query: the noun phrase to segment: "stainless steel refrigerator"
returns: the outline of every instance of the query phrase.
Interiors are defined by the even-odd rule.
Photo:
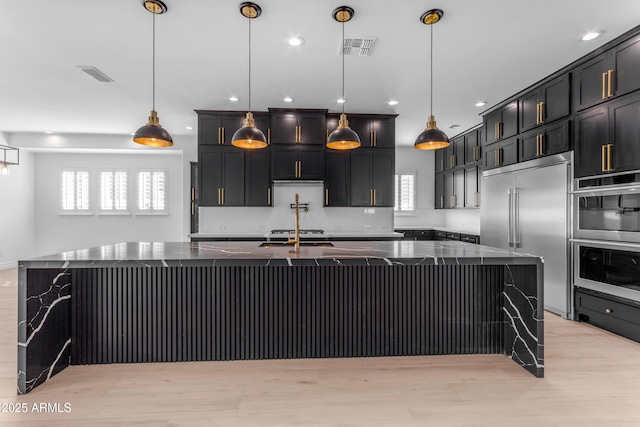
[[[567,319],[571,312],[570,285],[570,250],[569,241],[571,230],[571,202],[570,193],[572,178],[572,153],[565,153],[485,171],[482,178],[481,224],[481,244],[544,257],[544,308]]]

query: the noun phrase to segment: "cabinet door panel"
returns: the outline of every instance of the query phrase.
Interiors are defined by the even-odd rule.
[[[576,177],[581,177],[599,174],[603,173],[602,166],[602,146],[607,144],[609,140],[609,122],[608,107],[599,106],[575,116],[575,140],[574,144],[576,156],[576,164],[575,173]]]
[[[526,161],[537,157],[539,152],[538,148],[538,144],[540,132],[538,130],[527,133],[519,138],[519,161]]]
[[[464,169],[465,188],[464,199],[464,207],[470,208],[474,208],[479,207],[479,191],[478,187],[479,177],[479,168],[476,166]]]
[[[437,149],[439,150],[435,150],[435,171],[438,172],[443,172],[445,169],[445,167],[446,149]]]
[[[484,117],[484,130],[485,143],[490,144],[499,140],[498,135],[496,132],[497,125],[496,124],[501,122],[501,111],[499,110],[494,112],[489,115]]]
[[[465,177],[464,170],[457,169],[453,172],[454,188],[454,197],[452,201],[455,208],[460,208],[464,207],[465,197]]]
[[[545,127],[542,134],[541,147],[540,155],[545,156],[565,152],[569,150],[570,146],[570,138],[569,133],[570,125],[570,121],[564,121],[559,123]]]
[[[518,132],[518,103],[514,101],[510,104],[502,108],[502,124],[501,139],[507,138],[516,135]]]
[[[453,172],[447,172],[443,174],[444,182],[444,208],[451,208],[455,207],[454,196],[454,177]]]
[[[300,144],[321,145],[325,145],[326,125],[325,113],[298,113],[298,122],[300,138],[299,142]]]
[[[395,119],[376,119],[371,122],[371,129],[375,132],[374,134],[375,146],[383,148],[391,148],[395,147]]]
[[[297,151],[294,147],[287,149],[272,149],[272,179],[277,180],[291,180],[296,179],[297,161],[298,160]]]
[[[612,167],[615,172],[640,169],[640,96],[636,96],[635,99],[629,99],[622,102],[618,101],[611,105],[610,110],[610,117],[612,121],[612,128],[613,132],[612,139]]]
[[[481,160],[481,156],[479,132],[478,129],[470,132],[465,135],[465,158],[464,163],[467,164],[474,163]]]
[[[244,124],[245,115],[235,114],[230,114],[228,115],[222,115],[221,125],[222,129],[222,140],[224,145],[231,146],[232,137],[237,130],[241,128]]]
[[[296,144],[296,128],[298,124],[296,113],[290,112],[292,113],[272,113],[271,118],[271,132],[272,144]]]
[[[374,196],[374,205],[382,207],[394,207],[394,190],[393,181],[395,168],[394,159],[394,154],[393,150],[374,150],[372,160],[372,186],[375,191]]]
[[[247,179],[246,196],[246,206],[271,206],[270,190],[271,186],[271,178],[270,149],[262,149],[260,150],[251,150],[246,153],[246,175]]]
[[[222,120],[220,115],[216,115],[200,114],[198,118],[198,145],[219,145],[219,129],[222,125]]]
[[[535,89],[519,99],[520,107],[520,126],[522,132],[538,126],[538,114],[539,94],[539,90]]]
[[[240,206],[244,205],[245,178],[244,163],[244,150],[233,147],[229,149],[222,150],[222,172],[223,202],[223,206]]]
[[[361,146],[367,148],[371,147],[373,143],[373,139],[371,131],[371,119],[363,117],[353,117],[347,116],[349,123],[349,127],[358,134],[361,142]]]
[[[298,154],[300,179],[315,180],[320,180],[324,178],[325,162],[325,154],[324,147],[320,148],[300,147]]]
[[[640,88],[640,37],[637,40],[624,47],[618,48],[615,59],[615,90],[614,92],[616,96],[622,95],[631,92]]]
[[[511,139],[501,144],[502,153],[501,156],[501,166],[504,166],[517,163],[518,161],[518,138],[511,138]]]
[[[220,201],[218,191],[222,186],[222,175],[221,171],[222,159],[222,151],[218,149],[201,149],[199,152],[198,165],[199,163],[199,184],[200,196],[199,198],[201,206],[218,206]]]
[[[444,200],[444,174],[440,173],[435,175],[435,196],[434,205],[436,209],[442,209],[445,207]]]
[[[542,89],[542,95],[541,97],[544,102],[542,113],[543,123],[548,123],[566,116],[570,115],[570,82],[569,75],[568,73],[546,84]]]
[[[349,206],[350,174],[350,152],[328,150],[325,155],[325,180],[324,187],[325,191],[324,198],[324,205],[333,207],[340,206]]]
[[[351,206],[371,206],[372,202],[372,197],[371,193],[372,187],[371,182],[372,160],[372,155],[371,151],[357,150],[351,153]]]
[[[609,68],[608,55],[603,54],[587,62],[573,71],[574,81],[574,89],[573,93],[574,99],[574,103],[576,110],[584,109],[604,101],[603,94],[603,81],[602,76]]]

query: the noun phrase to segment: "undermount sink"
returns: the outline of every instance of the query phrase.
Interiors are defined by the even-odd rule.
[[[293,246],[296,244],[285,242],[266,242],[259,245],[259,247],[269,248],[272,247],[280,247]],[[300,246],[315,247],[333,247],[334,245],[329,242],[300,242]]]

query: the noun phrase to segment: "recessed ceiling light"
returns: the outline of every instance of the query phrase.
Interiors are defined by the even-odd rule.
[[[476,107],[481,107],[486,105],[488,103],[485,101],[480,101],[475,104]]]
[[[602,34],[598,32],[589,32],[582,36],[581,39],[583,41],[587,41],[592,40],[600,36]]]
[[[185,129],[187,130],[191,130],[194,128],[190,126],[186,126]]]
[[[294,101],[294,99],[290,97],[286,97],[282,100],[285,102],[290,103]]]
[[[240,100],[239,97],[233,96],[232,96],[228,99],[233,102],[238,102]]]
[[[393,106],[398,105],[399,103],[399,101],[395,100],[390,100],[389,102],[388,100],[388,105]]]
[[[339,98],[337,101],[337,103],[342,104],[346,103],[347,102],[346,99],[342,98]]]
[[[47,134],[53,134],[53,132],[48,130],[45,130],[44,133]]]
[[[289,39],[288,42],[291,46],[301,46],[303,43],[304,45],[304,40],[302,38],[298,37],[293,37]]]

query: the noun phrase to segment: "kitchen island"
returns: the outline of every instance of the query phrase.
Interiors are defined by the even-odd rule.
[[[37,258],[19,262],[18,393],[27,393],[70,365],[90,364],[296,358],[463,354],[504,354],[536,376],[543,377],[543,261],[537,257],[469,243],[446,241],[413,241],[329,242],[306,242],[298,249],[276,242],[155,243],[143,242],[113,244]]]

